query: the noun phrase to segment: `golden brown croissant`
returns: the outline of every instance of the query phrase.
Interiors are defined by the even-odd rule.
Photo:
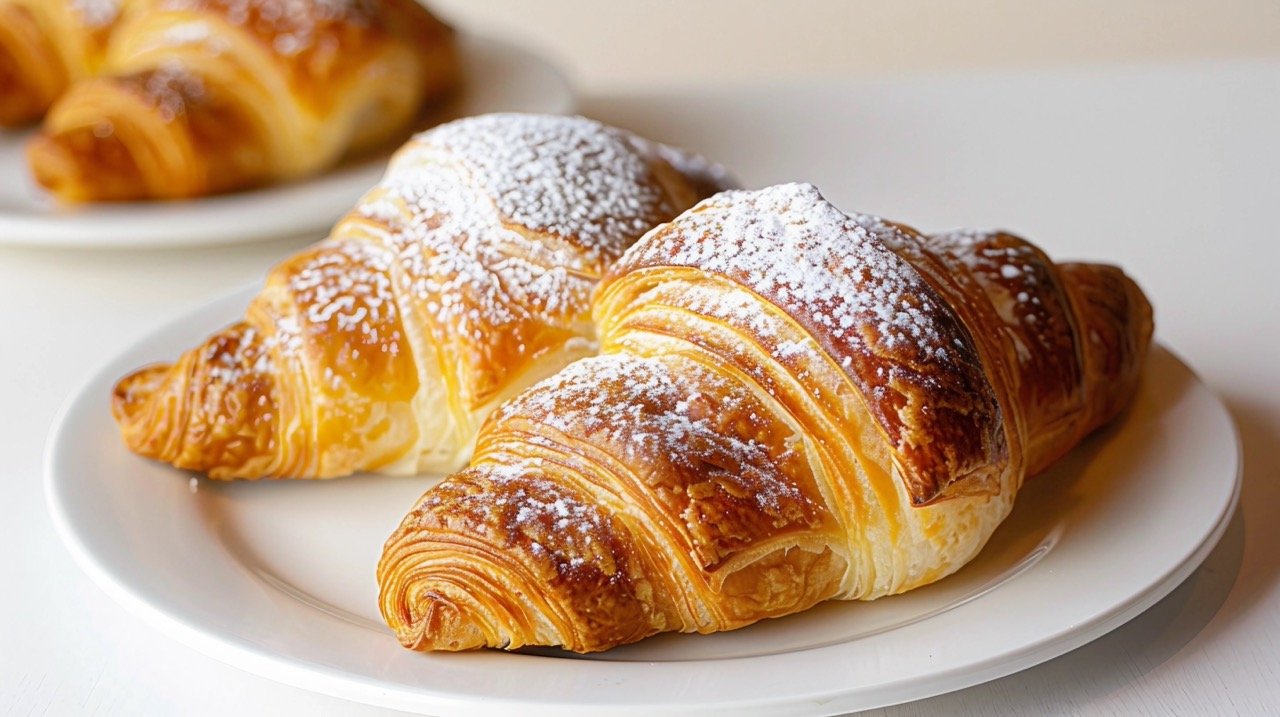
[[[97,74],[103,62],[111,33],[132,0],[0,0],[0,126],[18,126],[39,119],[72,82]]]
[[[456,82],[459,66],[453,32],[413,0],[137,0],[147,7],[130,13],[115,27],[100,76],[76,83],[53,106],[28,152],[34,177],[58,197],[68,201],[182,198],[223,192],[314,174],[345,156],[406,134],[426,101],[440,96]]]
[[[874,599],[946,577],[974,556],[1008,512],[1027,471],[1039,469],[1120,410],[1133,394],[1152,330],[1151,308],[1136,285],[1114,266],[1054,263],[1030,243],[1005,233],[960,233],[929,237],[871,216],[842,214],[809,185],[785,185],[755,192],[723,192],[644,237],[607,273],[593,302],[602,355],[575,363],[501,407],[481,431],[472,464],[427,492],[386,544],[378,572],[381,613],[405,646],[419,650],[552,645],[593,652],[665,631],[712,633],[799,611],[827,599]]]
[[[454,470],[464,464],[481,421],[502,400],[596,349],[588,297],[603,270],[648,229],[675,216],[726,181],[717,166],[583,118],[518,115],[490,115],[451,123],[419,135],[396,155],[384,180],[319,244],[277,265],[242,321],[214,335],[173,364],[142,369],[118,382],[112,407],[127,445],[138,453],[218,478],[335,477],[362,470],[395,473]]]

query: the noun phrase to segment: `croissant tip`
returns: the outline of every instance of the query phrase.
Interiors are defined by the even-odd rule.
[[[121,379],[115,384],[112,394],[112,413],[115,420],[123,426],[131,423],[159,387],[170,368],[169,364],[155,364],[138,370]]]
[[[109,202],[148,199],[177,199],[193,194],[198,177],[184,175],[179,169],[183,164],[157,150],[157,138],[167,136],[179,139],[185,136],[186,126],[154,110],[135,85],[141,81],[140,77],[92,79],[78,83],[61,96],[52,106],[40,131],[28,142],[27,157],[34,179],[58,199],[65,202],[105,201]]]
[[[61,196],[64,192],[77,184],[77,165],[69,149],[55,138],[42,131],[30,139],[26,149],[27,158],[33,177],[38,184],[56,195]]]
[[[78,128],[62,132],[51,132],[46,129],[33,136],[27,147],[27,158],[34,180],[57,199],[65,202],[102,201],[121,201],[140,197],[140,188],[132,177],[133,161],[120,162],[129,155],[127,151],[113,152],[106,144],[111,143],[120,144],[114,137],[98,137],[92,128]],[[116,159],[109,165],[95,162],[93,157],[112,153]]]

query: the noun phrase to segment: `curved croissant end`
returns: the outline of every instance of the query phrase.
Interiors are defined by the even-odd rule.
[[[681,170],[629,134],[582,118],[493,114],[451,123],[421,135],[396,154],[386,176],[323,242],[277,265],[243,321],[212,337],[170,367],[145,369],[119,383],[114,410],[127,444],[138,453],[218,478],[329,477],[371,470],[393,473],[457,470],[469,456],[474,436],[491,410],[516,392],[595,350],[594,332],[589,316],[590,294],[601,274],[639,235],[699,200],[698,183],[710,183],[718,171],[686,156]]]
[[[290,423],[289,402],[280,400],[285,387],[277,386],[271,371],[265,370],[272,360],[262,335],[243,322],[227,329],[197,349],[187,352],[175,365],[157,365],[143,368],[116,384],[111,407],[127,444],[133,451],[189,470],[210,471],[215,477],[238,472],[287,471],[291,462],[307,459],[306,446],[290,446],[290,440],[305,439],[305,435],[291,436],[280,429]],[[237,407],[234,413],[227,412],[229,406]]]
[[[249,167],[215,169],[216,161],[201,161],[199,122],[216,123],[230,133],[240,124],[233,115],[214,117],[204,113],[190,117],[186,112],[199,90],[195,80],[182,74],[147,72],[125,78],[97,78],[78,83],[52,108],[41,133],[32,138],[26,152],[35,180],[63,201],[120,201],[144,198],[178,198],[195,196],[231,186],[219,177],[248,176]],[[235,160],[235,152],[219,155],[229,164]],[[169,103],[168,111],[156,111],[160,102]]]
[[[1083,380],[1087,420],[1079,421],[1072,432],[1060,437],[1056,444],[1047,444],[1039,461],[1031,466],[1031,474],[1037,473],[1067,452],[1081,439],[1096,428],[1112,420],[1127,407],[1137,390],[1143,365],[1154,331],[1154,319],[1152,306],[1138,284],[1118,267],[1104,264],[1064,263],[1057,265],[1065,284],[1071,288],[1071,300],[1078,322],[1079,347],[1085,374]]]
[[[1018,236],[998,231],[960,231],[924,237],[916,234],[911,242],[897,244],[894,249],[914,264],[960,309],[976,334],[995,336],[1001,340],[981,342],[989,365],[1000,367],[1001,383],[1010,387],[1012,400],[1018,408],[1011,417],[1025,422],[1027,475],[1038,474],[1130,402],[1153,332],[1152,308],[1139,287],[1118,268],[1103,264],[1055,263],[1043,251]],[[985,301],[965,301],[965,296],[981,296]]]
[[[277,265],[244,320],[210,337],[200,346],[185,353],[175,365],[147,367],[121,380],[114,391],[114,413],[128,447],[137,453],[218,478],[251,477],[330,477],[383,468],[415,446],[421,436],[412,401],[420,384],[412,346],[391,286],[391,257],[384,247],[334,239]],[[324,281],[340,276],[361,288],[342,302],[341,309],[330,309]]]
[[[578,652],[599,651],[669,629],[708,632],[810,607],[840,583],[837,555],[813,541],[794,542],[797,535],[836,529],[836,519],[814,496],[815,484],[790,427],[760,423],[767,400],[737,392],[713,369],[685,356],[652,359],[614,353],[580,361],[506,405],[485,432],[474,463],[427,494],[388,542],[378,569],[383,615],[406,647],[453,650],[484,646],[559,645]],[[709,592],[733,595],[733,602],[702,599]],[[813,578],[801,586],[788,583],[802,574]],[[740,570],[748,562],[762,567],[750,573]]]
[[[405,646],[419,650],[558,645],[577,651],[601,650],[663,631],[713,632],[795,612],[827,599],[871,599],[908,590],[949,575],[976,555],[1008,512],[1028,470],[1040,469],[1130,401],[1151,335],[1151,309],[1135,284],[1115,268],[1054,262],[1026,241],[1003,233],[959,233],[930,237],[872,216],[843,214],[808,185],[785,185],[756,192],[723,192],[650,233],[612,267],[595,295],[594,312],[603,354],[573,364],[504,405],[480,433],[472,465],[428,491],[387,542],[378,571],[382,615]]]

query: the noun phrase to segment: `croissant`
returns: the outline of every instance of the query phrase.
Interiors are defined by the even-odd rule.
[[[587,119],[513,114],[459,120],[421,134],[396,154],[384,179],[336,226],[327,240],[275,266],[241,321],[213,335],[172,364],[146,367],[122,379],[113,390],[113,411],[127,446],[137,453],[218,478],[296,477],[329,478],[366,470],[397,474],[452,471],[464,464],[481,421],[499,402],[596,349],[588,297],[604,269],[649,228],[669,219],[729,181],[717,165]]]
[[[412,0],[138,0],[146,9],[128,13],[114,30],[99,76],[76,83],[53,105],[27,153],[36,180],[63,201],[185,198],[224,192],[305,176],[331,166],[347,154],[365,150],[406,134],[426,101],[440,97],[455,84],[460,70],[453,31]]]
[[[1123,408],[1134,392],[1153,327],[1150,307],[1137,285],[1116,267],[1092,264],[1055,264],[1035,245],[1005,232],[929,235],[871,216],[842,214],[809,185],[782,185],[757,192],[723,192],[648,234],[607,272],[593,302],[602,355],[576,362],[498,409],[481,432],[471,464],[428,491],[387,542],[378,569],[381,614],[407,648],[445,650],[550,645],[588,653],[667,631],[710,633],[792,613],[829,599],[875,599],[939,580],[972,559],[1009,511],[1022,481]]]
[[[98,73],[105,56],[109,38],[130,0],[0,0],[0,126],[14,127],[38,120],[71,83]]]

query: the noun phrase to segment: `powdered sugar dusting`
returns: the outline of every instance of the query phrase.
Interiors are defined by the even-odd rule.
[[[626,275],[648,267],[688,267],[733,281],[759,297],[754,311],[765,312],[774,307],[804,329],[865,398],[865,404],[895,447],[898,464],[917,504],[931,500],[955,478],[988,461],[1001,436],[999,407],[971,336],[955,312],[917,270],[893,250],[895,245],[920,240],[912,231],[870,215],[847,215],[828,203],[812,185],[788,184],[757,191],[724,192],[702,203],[673,222],[653,231],[620,261],[607,281],[626,281]],[[805,342],[754,331],[766,323],[751,319],[751,307],[742,307],[728,323],[749,328],[781,364],[794,366],[793,356],[807,351]]]
[[[467,166],[474,180],[493,201],[502,220],[537,232],[550,233],[579,244],[593,261],[616,259],[633,239],[675,211],[652,179],[646,158],[631,145],[627,134],[587,119],[529,115],[497,114],[449,124],[430,132],[430,141]]]
[[[190,72],[181,60],[170,59],[161,63],[153,70],[140,76],[142,92],[165,122],[172,122],[186,112],[189,104],[202,101],[205,97],[206,89],[201,78]]]
[[[104,28],[112,24],[120,14],[120,0],[72,0],[69,4],[70,9],[79,16],[84,24],[91,28]]]
[[[439,325],[451,327],[453,334],[478,340],[492,328],[518,332],[520,324],[531,317],[560,324],[583,309],[593,283],[581,256],[567,248],[558,252],[502,225],[489,199],[434,150],[422,147],[412,162],[398,163],[358,211],[388,228],[388,238],[404,270],[401,288],[420,302]]]
[[[203,346],[200,358],[207,378],[214,385],[224,387],[250,387],[254,385],[268,385],[273,382],[273,352],[279,351],[286,357],[296,356],[301,349],[303,340],[298,322],[290,316],[278,321],[272,333],[264,334],[257,329],[242,322],[212,336]],[[242,406],[247,412],[261,414],[260,408],[268,408],[272,400],[264,395],[254,399],[254,405]]]
[[[314,47],[323,38],[325,26],[343,22],[359,27],[369,26],[379,17],[377,3],[370,0],[160,0],[159,9],[182,11],[216,11],[227,22],[245,27],[269,39],[272,48],[279,54],[286,57],[300,54]]]
[[[270,309],[274,324],[258,329],[241,325],[232,333],[212,339],[204,358],[212,379],[222,384],[253,383],[270,377],[275,361],[297,361],[306,346],[337,353],[303,363],[321,372],[307,379],[330,393],[342,390],[346,382],[359,380],[365,392],[379,390],[381,371],[413,368],[402,313],[427,318],[424,339],[435,343],[458,364],[482,369],[463,373],[462,400],[480,403],[492,385],[505,386],[508,372],[518,372],[540,354],[564,346],[578,349],[589,340],[589,297],[601,270],[644,230],[638,217],[657,223],[674,212],[640,167],[645,160],[620,132],[581,118],[505,115],[460,121],[420,136],[397,156],[384,179],[326,241],[289,260],[275,271],[268,294],[297,308],[297,314]],[[148,89],[175,114],[183,111],[182,99],[198,90],[185,87],[180,64],[153,75]],[[492,191],[504,190],[510,203],[519,194],[535,205],[511,214],[581,234],[568,238],[530,233],[501,214]],[[620,223],[597,215],[597,197],[620,213]],[[525,180],[544,189],[522,196],[511,187]],[[561,180],[576,188],[557,195],[552,184]],[[485,147],[494,154],[480,163],[473,154]],[[534,142],[538,151],[522,151],[525,142]],[[617,174],[615,163],[632,168]]]
[[[761,510],[779,510],[784,503],[806,500],[796,485],[777,472],[761,469],[784,464],[795,455],[788,450],[782,455],[772,455],[769,446],[715,424],[717,417],[744,415],[755,425],[768,421],[748,391],[687,363],[678,371],[667,361],[621,354],[608,354],[576,362],[502,407],[499,420],[515,416],[535,417],[538,422],[563,433],[622,450],[624,460],[667,461],[692,473],[706,472],[708,465],[725,466],[744,484],[750,486],[749,497]]]
[[[461,519],[481,520],[501,527],[502,534],[525,542],[533,556],[554,561],[558,572],[569,575],[577,571],[598,571],[608,559],[608,548],[600,539],[609,537],[609,518],[600,505],[583,501],[578,494],[560,483],[547,473],[540,459],[515,456],[503,456],[502,462],[485,462],[468,468],[424,495],[420,509],[440,514],[447,521]],[[622,579],[626,575],[616,570],[606,571],[610,580]]]
[[[161,38],[165,44],[175,47],[181,46],[202,45],[204,51],[212,55],[218,55],[227,51],[230,47],[230,40],[222,34],[215,33],[212,27],[207,19],[196,19],[188,22],[179,22],[167,28],[163,33]]]
[[[494,332],[510,337],[513,347],[533,343],[536,324],[565,325],[585,316],[591,291],[600,272],[643,232],[676,211],[649,176],[646,160],[625,141],[626,134],[582,118],[505,114],[460,120],[421,134],[397,156],[382,183],[366,197],[357,211],[384,226],[403,270],[401,288],[420,302],[428,315],[454,335],[475,341]]]
[[[995,230],[962,229],[932,236],[930,240],[946,247],[948,251],[972,269],[992,275],[998,274],[1003,279],[1022,283],[1028,286],[1035,286],[1042,278],[1040,265],[1044,262],[1032,245],[1009,234]]]
[[[339,239],[325,244],[292,272],[289,279],[289,287],[309,331],[342,335],[354,358],[362,351],[372,354],[386,354],[393,359],[400,354],[404,340],[391,276],[393,255],[381,245],[358,241]],[[323,381],[332,389],[340,387],[342,375],[327,368]],[[290,344],[282,344],[282,350],[290,351]]]
[[[739,191],[722,193],[655,233],[627,256],[618,272],[644,265],[691,266],[726,276],[769,298],[797,319],[830,340],[827,347],[841,363],[855,354],[894,351],[920,362],[937,363],[947,361],[954,346],[954,330],[943,324],[948,311],[936,300],[916,271],[885,246],[884,235],[895,236],[898,228],[869,215],[846,215],[824,200],[814,186],[805,184],[787,184],[752,192]]]
[[[931,236],[929,241],[932,248],[959,260],[982,284],[1002,320],[1014,331],[1010,334],[1019,362],[1024,366],[1038,364],[1037,374],[1044,376],[1051,372],[1065,385],[1074,385],[1077,372],[1071,324],[1066,318],[1069,310],[1053,275],[1052,262],[1028,242],[1012,234],[999,231],[959,230]]]

